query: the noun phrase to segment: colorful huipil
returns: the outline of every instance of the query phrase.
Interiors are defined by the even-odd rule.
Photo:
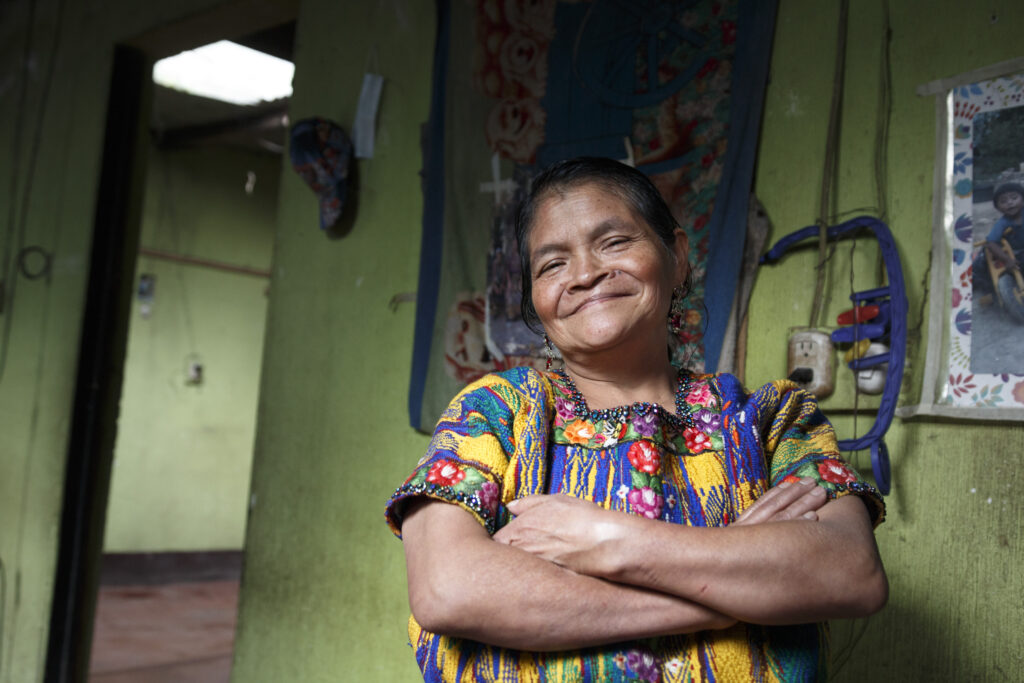
[[[811,396],[789,381],[774,382],[748,395],[731,375],[693,376],[684,400],[693,424],[674,431],[653,414],[629,416],[625,422],[577,418],[565,380],[555,374],[519,368],[481,378],[461,392],[442,415],[426,455],[388,502],[386,518],[395,535],[400,534],[404,500],[421,495],[453,503],[467,510],[492,534],[510,519],[505,503],[530,494],[561,493],[592,501],[604,507],[671,523],[707,527],[728,525],[772,485],[813,476],[832,499],[849,494],[862,495],[876,525],[885,516],[881,496],[838,456],[834,432]],[[728,629],[659,637],[564,652],[524,652],[426,632],[410,617],[409,635],[426,682],[492,681],[636,681],[657,682],[708,681],[800,681],[825,679],[829,662],[826,624],[771,627],[740,623]]]

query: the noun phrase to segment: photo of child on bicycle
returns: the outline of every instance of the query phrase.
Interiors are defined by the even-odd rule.
[[[974,176],[972,288],[973,292],[971,350],[971,371],[997,374],[1024,372],[1024,213],[1024,106],[977,114],[974,121]]]

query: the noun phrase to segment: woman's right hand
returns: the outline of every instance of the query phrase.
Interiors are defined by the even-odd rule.
[[[780,521],[801,520],[817,521],[817,511],[827,503],[829,499],[825,490],[812,478],[804,478],[796,482],[785,482],[772,488],[741,514],[734,525],[749,525]]]

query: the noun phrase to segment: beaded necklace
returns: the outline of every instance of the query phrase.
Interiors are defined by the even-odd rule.
[[[554,372],[562,378],[569,390],[569,397],[574,417],[591,421],[611,420],[621,424],[626,423],[630,414],[642,417],[652,413],[672,429],[682,432],[685,427],[695,427],[689,406],[684,399],[693,384],[690,376],[682,369],[678,370],[675,394],[675,413],[667,410],[657,403],[637,402],[627,405],[598,410],[590,409],[583,395],[562,367]]]

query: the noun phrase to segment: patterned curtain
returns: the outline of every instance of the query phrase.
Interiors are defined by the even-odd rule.
[[[424,215],[413,368],[408,402],[412,426],[429,432],[452,396],[468,382],[488,372],[524,364],[544,364],[540,338],[526,328],[519,316],[519,264],[513,229],[515,207],[533,176],[553,161],[582,155],[610,157],[631,163],[653,180],[689,237],[696,286],[682,309],[674,312],[674,362],[698,370],[716,368],[741,264],[754,156],[775,15],[775,3],[752,0],[455,0],[440,0],[431,117],[424,136]]]

